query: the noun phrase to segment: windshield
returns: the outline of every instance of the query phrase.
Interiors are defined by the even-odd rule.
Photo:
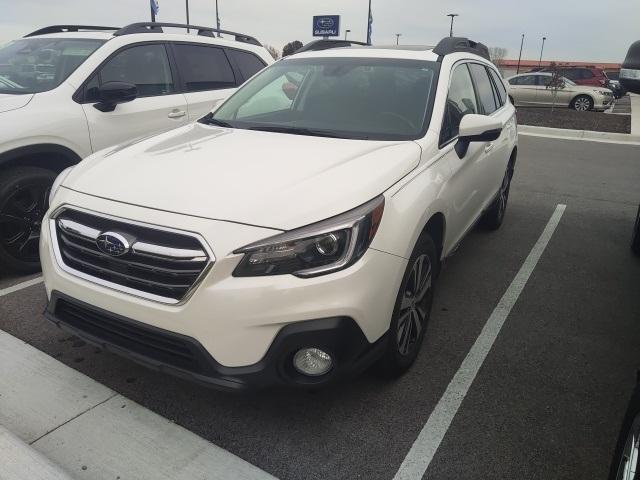
[[[310,135],[383,140],[414,139],[422,136],[427,127],[439,64],[434,62],[394,59],[366,58],[307,58],[281,61],[266,69],[250,81],[216,111],[204,120],[236,128],[266,130]]]
[[[31,38],[15,40],[0,47],[0,93],[18,94],[35,93],[51,90],[59,85],[90,55],[105,41],[93,39]]]
[[[562,77],[562,79],[567,85],[571,86],[575,86],[576,84],[576,83],[569,79],[565,77]]]

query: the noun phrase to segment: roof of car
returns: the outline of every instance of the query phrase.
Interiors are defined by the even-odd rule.
[[[295,54],[289,58],[322,58],[355,57],[378,58],[397,58],[432,61],[437,61],[438,57],[432,50],[433,47],[422,47],[408,46],[407,48],[397,47],[392,48],[373,46],[356,46],[354,47],[344,47],[315,51],[308,51]]]

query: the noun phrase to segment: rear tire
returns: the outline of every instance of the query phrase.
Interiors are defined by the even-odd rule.
[[[425,331],[430,317],[436,278],[438,273],[439,263],[436,246],[429,234],[425,232],[421,235],[416,244],[407,265],[397,296],[388,333],[387,348],[378,365],[381,372],[386,376],[392,378],[399,377],[409,369],[416,359],[424,339]]]
[[[631,250],[635,255],[640,256],[640,205],[638,209],[631,242]]]
[[[2,172],[0,183],[0,271],[9,270],[21,273],[33,273],[40,270],[40,264],[38,248],[42,218],[48,207],[48,197],[52,184],[56,177],[55,172],[37,167],[19,167],[14,169]]]
[[[480,222],[483,227],[489,230],[497,230],[502,225],[506,211],[510,189],[510,185],[514,170],[514,164],[510,160],[497,196],[487,211],[483,215]]]
[[[570,105],[573,110],[580,111],[588,111],[593,109],[594,103],[592,98],[586,95],[579,95],[573,99]]]

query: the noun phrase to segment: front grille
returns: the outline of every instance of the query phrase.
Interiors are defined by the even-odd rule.
[[[212,260],[197,238],[188,234],[163,230],[75,210],[66,209],[57,215],[54,221],[58,253],[62,262],[73,271],[83,273],[99,283],[109,282],[109,286],[122,286],[124,291],[132,291],[146,297],[169,303],[178,303],[196,283]],[[99,247],[97,239],[103,232],[108,232],[126,240],[129,245],[126,253],[116,256]]]
[[[89,336],[89,339],[101,344],[110,344],[140,355],[155,362],[175,367],[195,373],[204,374],[208,372],[208,364],[201,351],[194,343],[174,334],[158,329],[140,326],[129,321],[124,321],[95,309],[73,303],[59,297],[55,304],[54,315],[56,319],[68,325],[74,329]]]

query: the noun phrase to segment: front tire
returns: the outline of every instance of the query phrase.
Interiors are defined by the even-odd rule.
[[[8,269],[20,273],[33,273],[40,270],[39,249],[40,228],[43,216],[48,207],[48,197],[52,184],[56,177],[55,173],[45,169],[34,167],[19,167],[2,173],[0,181],[0,271]]]
[[[571,104],[571,108],[577,111],[588,111],[593,109],[594,103],[592,99],[586,95],[580,95],[572,100]]]
[[[380,370],[388,377],[399,377],[409,369],[416,359],[423,341],[427,324],[430,317],[433,299],[433,294],[439,266],[436,246],[428,233],[423,233],[417,241],[406,268],[396,300],[388,334],[387,348],[379,363]]]

